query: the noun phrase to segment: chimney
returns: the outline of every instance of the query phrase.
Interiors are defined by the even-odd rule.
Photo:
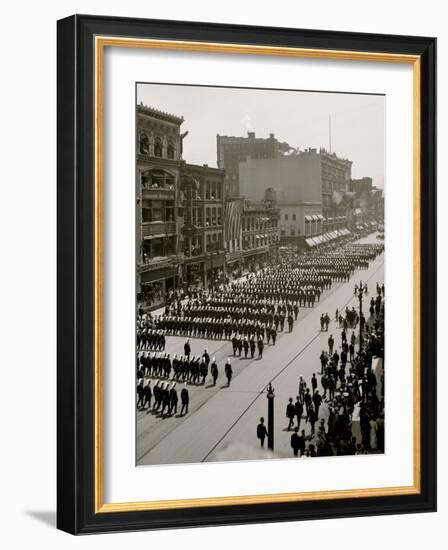
[[[248,138],[251,139],[255,139],[255,132],[248,132]]]

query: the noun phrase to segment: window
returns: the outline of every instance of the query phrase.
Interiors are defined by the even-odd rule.
[[[167,157],[170,159],[174,159],[175,157],[175,151],[174,146],[172,142],[169,142],[167,148]]]
[[[162,157],[163,151],[162,142],[160,138],[159,137],[155,139],[154,148],[154,156],[158,157]]]
[[[140,153],[145,154],[149,153],[149,139],[147,135],[146,134],[142,134],[140,138]]]
[[[285,221],[288,221],[289,217],[288,213],[287,215],[286,213],[284,217]]]
[[[296,221],[296,214],[294,214],[296,213],[292,214],[292,220],[295,221]]]
[[[169,222],[173,222],[174,220],[174,201],[167,201],[165,207],[166,217],[166,221]]]

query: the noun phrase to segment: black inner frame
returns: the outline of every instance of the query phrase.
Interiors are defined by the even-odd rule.
[[[436,42],[434,38],[261,27],[77,15],[58,21],[58,112],[58,200],[58,306],[58,389],[57,527],[73,534],[119,531],[347,517],[435,511],[436,507],[436,125]],[[421,59],[421,416],[421,494],[317,501],[235,505],[131,512],[95,513],[94,508],[94,270],[95,266],[94,245],[94,35],[248,44],[419,55]]]

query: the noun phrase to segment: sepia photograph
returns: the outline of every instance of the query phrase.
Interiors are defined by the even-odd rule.
[[[362,455],[385,453],[385,303],[384,266],[385,242],[385,95],[296,90],[238,88],[137,82],[135,114],[136,204],[135,274],[136,348],[136,391],[136,462],[137,466],[251,460],[323,458],[330,460],[351,455],[355,461]]]

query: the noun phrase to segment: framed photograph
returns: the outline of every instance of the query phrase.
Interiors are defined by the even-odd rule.
[[[435,511],[436,505],[436,225],[435,106],[436,40],[431,38],[74,15],[58,22],[58,528],[73,534]]]

